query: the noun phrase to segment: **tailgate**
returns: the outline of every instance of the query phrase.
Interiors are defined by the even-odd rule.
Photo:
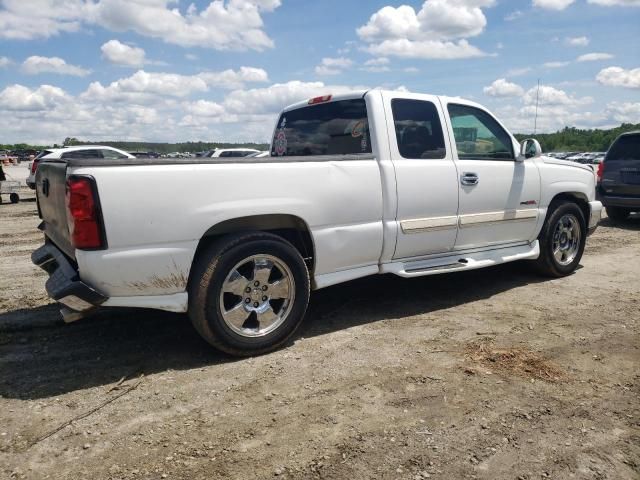
[[[63,162],[55,162],[41,161],[38,167],[36,177],[36,191],[41,217],[43,221],[41,227],[48,238],[69,257],[74,258],[74,249],[70,240],[69,228],[67,222],[66,193],[66,176],[67,164]]]

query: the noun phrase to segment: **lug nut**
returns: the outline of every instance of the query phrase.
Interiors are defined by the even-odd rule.
[[[254,304],[254,308],[255,306],[256,308],[260,305],[259,304],[258,302],[254,302],[253,306]]]
[[[260,284],[260,282],[259,281],[255,281],[254,284],[254,286],[258,287]]]
[[[250,303],[251,302],[250,298],[246,298],[245,301],[245,303]]]
[[[262,301],[267,301],[268,297],[267,296],[263,296],[262,299]]]
[[[263,291],[266,291],[268,289],[267,285],[263,285],[262,288]]]
[[[249,287],[248,286],[245,290],[246,293],[250,293],[251,292],[251,288]]]

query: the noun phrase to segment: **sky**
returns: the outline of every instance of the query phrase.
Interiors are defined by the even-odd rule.
[[[387,0],[0,0],[0,143],[61,143],[67,136],[86,140],[268,142],[278,113],[285,106],[310,97],[365,88],[382,88],[469,98],[486,106],[515,133],[533,132],[537,85],[540,80],[537,132],[549,132],[568,126],[583,128],[606,128],[624,123],[640,123],[640,0],[435,0],[398,2]]]

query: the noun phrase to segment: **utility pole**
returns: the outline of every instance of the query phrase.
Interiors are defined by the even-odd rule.
[[[538,109],[539,97],[540,79],[538,79],[537,83],[536,102],[535,110],[534,129],[534,136],[536,135],[537,131],[537,123]]]

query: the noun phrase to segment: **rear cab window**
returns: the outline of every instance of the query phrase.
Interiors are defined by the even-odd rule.
[[[97,149],[88,149],[84,150],[77,150],[65,152],[61,156],[62,159],[73,159],[96,158],[103,158],[101,150]]]
[[[372,153],[366,104],[364,98],[358,98],[311,105],[282,113],[278,121],[271,148],[271,156],[281,157],[288,156],[339,155],[368,154]]]

